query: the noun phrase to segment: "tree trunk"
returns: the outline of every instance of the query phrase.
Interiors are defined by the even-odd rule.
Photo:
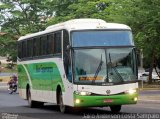
[[[157,67],[158,66],[159,68],[158,64],[159,66],[157,56],[155,59],[155,64],[154,68],[156,72],[156,73],[160,79],[160,72],[158,72]]]
[[[149,77],[148,82],[150,85],[152,82],[152,74],[155,62],[155,51],[153,49],[152,57],[151,58],[151,62],[149,72],[149,76],[148,79]]]

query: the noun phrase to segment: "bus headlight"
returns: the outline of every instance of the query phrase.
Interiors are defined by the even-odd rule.
[[[76,99],[75,102],[77,104],[78,104],[82,101],[80,99]]]
[[[137,102],[138,98],[136,97],[135,96],[134,101]]]
[[[131,90],[127,90],[126,93],[131,95],[137,92],[137,90],[135,89],[129,89]]]
[[[75,91],[75,94],[84,96],[87,95],[91,95],[91,93],[86,91]]]

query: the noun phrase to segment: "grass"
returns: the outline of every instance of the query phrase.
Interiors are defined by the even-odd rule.
[[[17,72],[17,69],[13,68],[15,69],[11,69],[6,68],[0,72],[6,73],[10,73]]]
[[[6,73],[10,73],[17,72],[17,65],[15,63],[14,66],[11,68],[9,68],[9,64],[1,64],[0,67],[0,72]]]
[[[16,73],[17,71],[17,66],[15,63],[14,66],[11,68],[9,68],[9,64],[0,64],[0,73]],[[8,82],[10,80],[10,76],[0,76],[0,82]]]

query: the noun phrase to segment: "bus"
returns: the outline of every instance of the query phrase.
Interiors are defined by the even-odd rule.
[[[89,19],[75,19],[49,26],[43,31],[20,37],[17,42],[18,46],[18,55],[17,59],[18,69],[18,85],[20,97],[27,100],[30,107],[44,106],[42,105],[47,102],[57,104],[61,112],[66,112],[68,107],[73,107],[71,109],[87,107],[110,107],[111,111],[115,113],[120,112],[122,105],[136,104],[138,97],[138,83],[137,74],[136,52],[131,29],[129,26],[123,24],[113,23],[108,23],[100,19]]]

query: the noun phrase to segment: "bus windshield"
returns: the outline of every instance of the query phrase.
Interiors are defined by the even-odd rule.
[[[75,79],[74,80],[75,83],[86,84],[95,84],[114,83],[118,83],[134,81],[136,80],[136,71],[135,54],[135,50],[132,48],[106,48],[104,49],[75,49],[73,50],[74,62],[73,64],[74,74]]]
[[[72,36],[71,34],[72,40],[72,47],[79,47],[96,46],[134,46],[133,39],[132,40],[132,35],[131,31],[119,30],[120,31],[115,30],[117,31],[76,31],[72,32]]]

